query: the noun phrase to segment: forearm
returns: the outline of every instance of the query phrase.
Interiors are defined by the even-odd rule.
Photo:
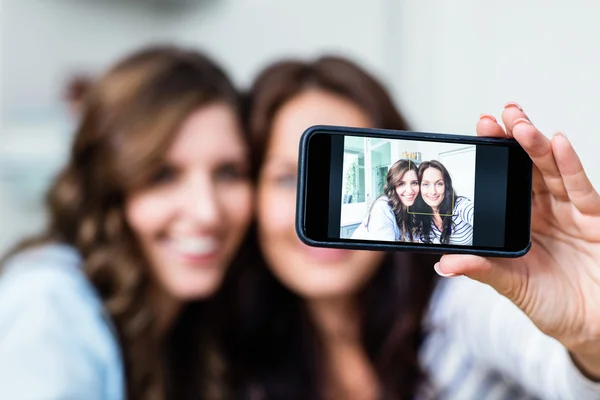
[[[595,382],[600,382],[600,354],[592,354],[579,352],[579,353],[570,352],[571,357],[574,363],[579,369],[584,376],[591,380]]]

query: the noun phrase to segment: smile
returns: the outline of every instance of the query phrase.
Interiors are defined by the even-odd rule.
[[[219,244],[218,240],[212,237],[183,237],[181,238],[173,239],[171,243],[173,249],[178,253],[193,257],[200,257],[212,254],[218,250]]]

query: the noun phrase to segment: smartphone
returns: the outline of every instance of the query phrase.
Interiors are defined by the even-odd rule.
[[[532,162],[527,154],[514,139],[332,126],[312,126],[305,131],[300,141],[296,220],[296,230],[300,239],[309,246],[367,250],[404,251],[445,254],[458,253],[497,257],[520,257],[527,253],[531,247],[530,234],[532,190]]]

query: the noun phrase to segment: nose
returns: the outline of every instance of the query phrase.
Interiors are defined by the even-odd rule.
[[[183,210],[186,217],[191,219],[196,223],[202,225],[202,228],[209,229],[213,228],[218,225],[220,218],[220,208],[216,193],[216,189],[212,181],[209,177],[197,177],[187,184],[187,190],[183,190]]]

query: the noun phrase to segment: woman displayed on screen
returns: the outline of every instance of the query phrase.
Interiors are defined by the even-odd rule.
[[[471,245],[473,240],[473,221],[474,211],[473,202],[465,197],[457,196],[452,184],[451,176],[443,164],[436,160],[422,162],[419,168],[418,176],[420,185],[420,196],[415,207],[415,212],[421,226],[421,240],[426,243],[461,245]]]
[[[410,215],[407,211],[415,202],[419,194],[418,167],[413,161],[402,159],[395,162],[387,173],[384,194],[375,201],[364,220],[352,235],[351,239],[381,240],[388,241],[413,241],[418,240],[417,220],[414,215]]]

